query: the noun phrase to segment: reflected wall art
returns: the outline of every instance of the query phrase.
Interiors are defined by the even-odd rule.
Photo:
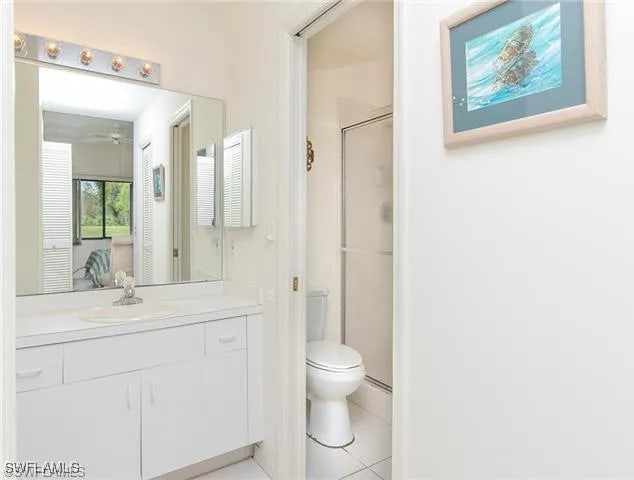
[[[476,5],[449,18],[441,23],[441,36],[443,79],[445,146],[449,148],[556,126],[606,117],[604,5],[602,0],[570,0],[550,1],[528,0],[492,0]]]

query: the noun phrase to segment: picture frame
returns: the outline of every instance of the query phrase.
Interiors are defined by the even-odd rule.
[[[485,0],[460,11],[441,22],[440,33],[442,77],[444,145],[449,149],[583,122],[607,119],[605,20],[604,0],[529,1],[525,0]]]
[[[153,168],[152,172],[153,184],[153,192],[155,201],[161,201],[165,199],[165,171],[164,166],[165,165],[161,164]]]

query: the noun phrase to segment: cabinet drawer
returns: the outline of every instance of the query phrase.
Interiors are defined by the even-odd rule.
[[[65,346],[64,355],[64,382],[68,383],[151,367],[176,362],[199,359],[204,358],[204,329],[202,324],[196,324],[187,326],[152,331],[69,343]]]
[[[246,317],[238,317],[229,319],[215,321],[205,324],[206,352],[207,356],[235,350],[245,349],[247,345],[246,338]]]
[[[20,349],[16,350],[16,391],[19,392],[58,385],[62,384],[62,372],[63,358],[62,347],[58,345],[45,346]]]

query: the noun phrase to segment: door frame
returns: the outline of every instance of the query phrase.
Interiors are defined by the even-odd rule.
[[[180,159],[182,152],[176,152],[177,146],[175,140],[175,129],[187,121],[190,127],[189,144],[190,166],[193,148],[193,132],[192,103],[190,99],[186,103],[181,106],[171,118],[169,124],[169,142],[170,162],[167,175],[171,180],[165,184],[169,184],[169,191],[166,187],[166,195],[169,199],[170,222],[169,220],[170,250],[169,252],[171,269],[171,278],[172,282],[180,282],[181,266],[182,258],[179,250],[179,256],[175,258],[173,254],[175,247],[181,250],[180,221],[180,188],[179,188],[182,172],[182,163]]]
[[[306,306],[307,199],[306,167],[307,105],[307,39],[343,15],[357,4],[359,0],[331,0],[299,24],[289,25],[286,31],[281,32],[280,51],[280,123],[282,147],[286,154],[280,156],[278,194],[278,211],[279,221],[277,298],[279,351],[277,367],[280,393],[279,411],[283,412],[276,421],[278,442],[274,468],[265,468],[276,473],[275,479],[305,479],[306,465],[306,397],[305,380]],[[404,461],[401,422],[397,407],[404,404],[402,389],[404,372],[398,368],[398,357],[403,354],[398,349],[402,343],[398,326],[398,266],[400,255],[398,242],[399,216],[398,206],[399,186],[398,170],[397,127],[400,110],[398,106],[398,49],[399,1],[394,1],[394,30],[393,173],[394,236],[393,249],[393,391],[392,395],[393,415],[392,426],[393,478],[402,478]],[[270,460],[256,448],[255,458],[260,464],[271,467]],[[300,278],[298,291],[292,290],[293,276]]]
[[[13,12],[13,0],[0,1],[0,71],[2,75],[0,86],[0,183],[1,187],[0,198],[0,213],[2,220],[0,224],[0,439],[0,458],[2,469],[5,462],[15,459],[16,447],[16,430],[15,407],[16,401],[15,376],[15,199],[14,174],[15,170],[14,131],[14,91]]]

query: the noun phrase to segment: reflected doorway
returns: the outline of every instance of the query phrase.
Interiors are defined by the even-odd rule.
[[[191,280],[190,241],[191,172],[191,125],[189,113],[184,118],[180,119],[172,128],[173,147],[172,152],[172,199],[172,231],[173,253],[173,281],[178,282]]]

